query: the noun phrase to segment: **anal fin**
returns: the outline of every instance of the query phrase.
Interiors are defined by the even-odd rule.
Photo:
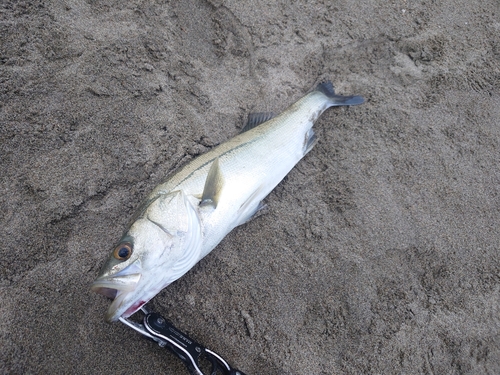
[[[224,179],[221,172],[219,164],[219,158],[217,157],[213,162],[209,170],[200,202],[200,206],[212,206],[216,208],[218,203],[223,186],[224,182]]]
[[[314,146],[317,142],[318,139],[313,130],[314,129],[311,129],[306,133],[304,141],[303,155],[306,155]]]

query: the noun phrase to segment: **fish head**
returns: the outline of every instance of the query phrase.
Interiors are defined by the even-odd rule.
[[[160,194],[140,209],[129,229],[114,248],[102,268],[98,277],[91,286],[91,290],[113,299],[106,315],[106,321],[115,321],[122,317],[126,318],[133,314],[165,287],[189,270],[199,259],[201,244],[201,231],[199,218],[196,210],[181,190],[166,194]]]

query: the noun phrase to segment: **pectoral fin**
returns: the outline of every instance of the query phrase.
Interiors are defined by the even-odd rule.
[[[213,162],[209,170],[200,202],[200,206],[208,206],[210,205],[216,208],[218,203],[219,198],[223,187],[224,181],[219,165],[219,158],[217,157]]]

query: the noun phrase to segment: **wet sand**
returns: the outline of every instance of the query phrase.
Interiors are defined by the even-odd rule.
[[[0,260],[0,374],[188,374],[180,360],[121,324],[103,322],[110,301],[88,289],[141,199],[168,175],[193,158],[238,133],[249,112],[281,111],[321,81],[330,78],[340,94],[360,94],[368,100],[363,106],[329,109],[314,126],[320,141],[267,198],[268,212],[231,232],[220,245],[186,275],[160,293],[150,304],[181,328],[248,374],[500,374],[500,37],[500,7],[498,1],[372,1],[350,2],[182,1],[81,1],[23,2],[7,0],[0,5]]]

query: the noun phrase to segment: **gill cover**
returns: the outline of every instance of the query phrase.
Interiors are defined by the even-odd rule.
[[[197,212],[183,191],[179,190],[166,194],[162,194],[153,202],[149,206],[145,211],[144,218],[160,228],[170,239],[170,247],[164,249],[164,253],[155,258],[161,263],[163,267],[167,266],[164,273],[163,287],[176,280],[189,270],[200,258],[202,237],[201,230],[201,224]],[[145,237],[142,233],[136,237]],[[130,234],[134,235],[131,228]],[[149,267],[154,267],[153,263]],[[146,237],[143,241],[147,241]]]
[[[170,193],[159,194],[144,207],[121,240],[118,246],[114,249],[96,281],[92,284],[92,290],[114,299],[108,310],[106,317],[107,321],[115,321],[122,317],[128,317],[153,297],[162,289],[180,277],[199,261],[201,252],[201,226],[197,212],[188,198],[182,191],[175,191]]]

